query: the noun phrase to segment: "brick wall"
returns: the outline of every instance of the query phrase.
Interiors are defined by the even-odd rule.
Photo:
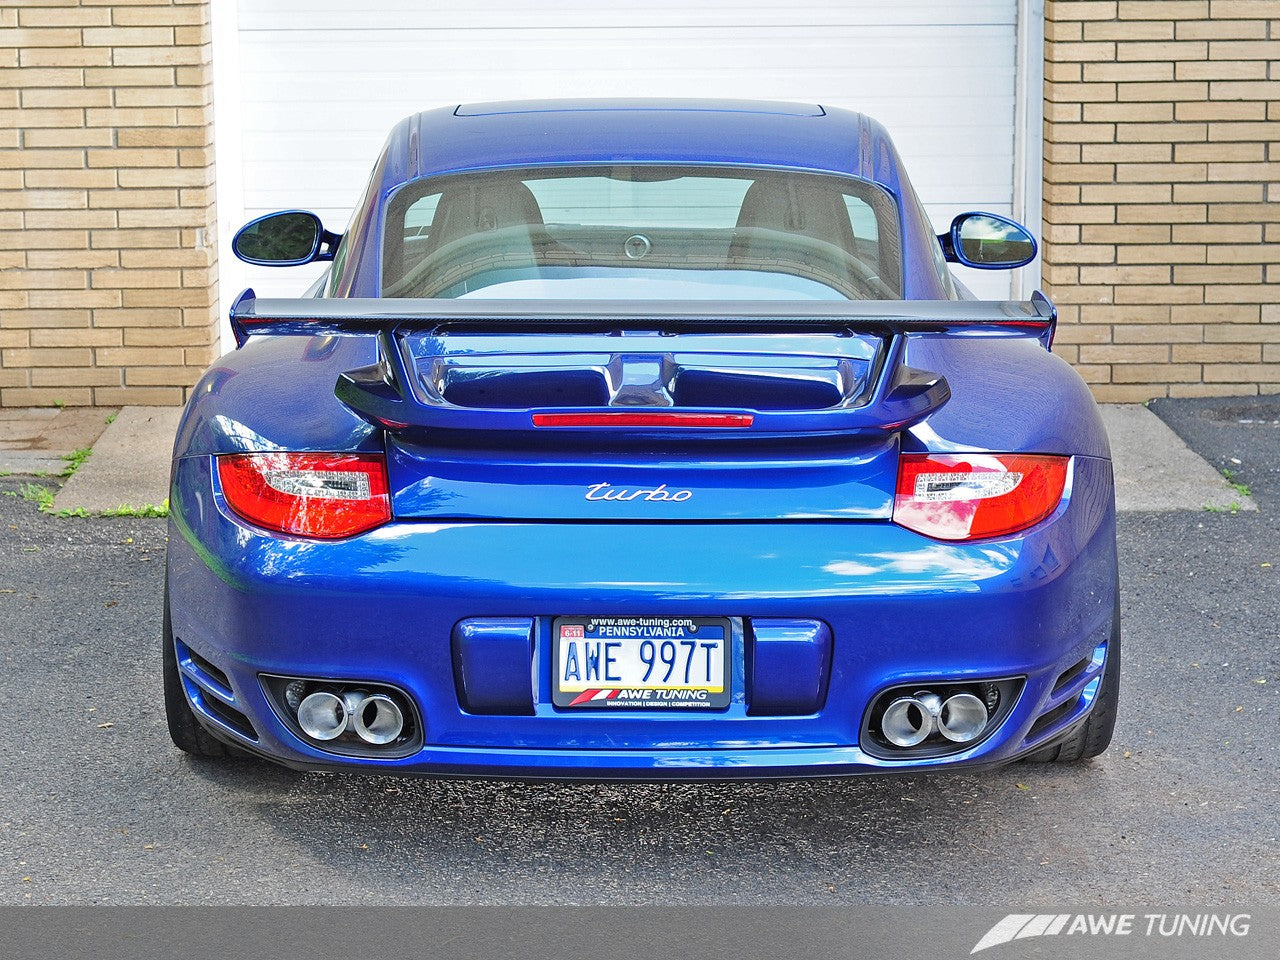
[[[1153,396],[1280,392],[1280,0],[1047,0],[1045,86],[1044,281],[1062,311],[1057,349],[1078,368],[1103,400],[1142,400]],[[0,0],[0,217],[0,405],[176,403],[217,350],[209,0]]]
[[[1075,364],[1101,400],[1138,401],[1157,396],[1231,395],[1280,392],[1280,0],[1135,0],[1116,2],[1050,2],[1046,4],[1045,92],[1044,279],[1062,314],[1057,350]]]
[[[175,404],[213,356],[217,338],[209,0],[0,0],[0,249],[0,406]]]

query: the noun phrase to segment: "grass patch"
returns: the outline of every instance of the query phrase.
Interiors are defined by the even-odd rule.
[[[42,512],[47,512],[51,510],[54,498],[54,490],[35,483],[23,483],[18,491],[24,500],[36,503]]]
[[[10,495],[20,495],[26,501],[36,503],[40,512],[61,518],[74,517],[87,517],[91,515],[83,508],[67,509],[53,509],[55,491],[38,484],[28,483],[22,485],[17,493],[6,492]]]
[[[101,515],[105,517],[163,518],[167,518],[169,514],[169,502],[167,498],[161,505],[145,504],[137,507],[130,505],[121,505],[114,509],[103,511]]]
[[[87,447],[78,449],[62,458],[68,464],[59,476],[69,477],[75,473],[84,463],[89,458],[92,453],[92,447]]]
[[[13,489],[1,491],[5,496],[22,499],[35,504],[41,513],[60,518],[89,518],[96,515],[82,507],[54,509],[54,501],[57,490],[34,482],[26,482]],[[140,505],[122,504],[113,509],[103,511],[98,515],[104,517],[155,518],[167,518],[169,514],[169,502],[167,497],[160,505],[148,503]],[[71,475],[87,457],[89,452],[87,448],[66,458],[71,465],[63,476]]]
[[[1252,496],[1251,488],[1246,483],[1236,481],[1237,473],[1229,468],[1222,468],[1221,472],[1227,481],[1229,486],[1236,490],[1241,496],[1248,497]]]

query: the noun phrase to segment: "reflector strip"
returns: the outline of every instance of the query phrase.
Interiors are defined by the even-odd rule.
[[[749,428],[753,422],[753,414],[739,414],[663,413],[634,411],[619,411],[600,413],[533,414],[534,427],[666,427],[689,428]]]
[[[1001,496],[1013,491],[1024,478],[1021,472],[1008,472],[954,473],[917,474],[915,484],[914,499],[918,501],[935,502],[947,502],[984,499]]]
[[[370,484],[368,474],[356,471],[280,470],[262,470],[262,475],[268,486],[289,496],[350,500],[366,500],[370,498]]]

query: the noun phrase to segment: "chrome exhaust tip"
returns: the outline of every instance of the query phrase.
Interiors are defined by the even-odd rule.
[[[977,738],[987,726],[989,715],[985,703],[973,694],[959,693],[950,697],[942,704],[937,717],[937,730],[947,739],[956,743],[967,743]]]
[[[299,741],[329,753],[362,758],[403,758],[422,748],[424,740],[423,723],[414,698],[405,690],[387,683],[333,678],[306,678],[263,675],[264,690],[276,715]]]
[[[330,741],[340,736],[348,725],[348,710],[343,698],[326,691],[317,691],[302,699],[297,709],[297,719],[299,726],[308,737],[320,741]]]
[[[860,748],[877,759],[893,761],[919,759],[933,760],[973,751],[1010,719],[1012,709],[1024,685],[1024,678],[999,679],[906,681],[882,690],[874,697],[863,715],[859,737]]]
[[[363,697],[351,713],[353,729],[360,738],[369,744],[382,745],[390,743],[399,738],[403,731],[405,722],[403,711],[393,698],[384,694],[373,694]]]
[[[880,723],[881,731],[887,741],[897,747],[907,748],[919,745],[933,732],[939,707],[938,696],[927,693],[895,699],[885,710]]]

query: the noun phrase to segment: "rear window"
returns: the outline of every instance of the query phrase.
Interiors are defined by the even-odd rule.
[[[837,176],[739,168],[684,167],[647,164],[474,172],[410,182],[390,200],[384,222],[382,293],[383,297],[627,299],[900,299],[903,291],[897,204],[886,190],[869,182]]]

